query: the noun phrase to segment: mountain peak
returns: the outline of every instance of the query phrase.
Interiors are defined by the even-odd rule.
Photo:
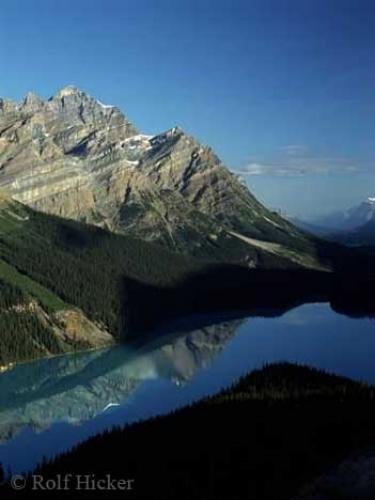
[[[73,85],[68,85],[57,92],[54,96],[49,99],[53,102],[64,100],[66,100],[70,102],[72,106],[79,106],[82,104],[93,108],[97,108],[101,112],[105,114],[116,109],[118,113],[121,113],[116,106],[106,104],[95,98],[86,92]]]
[[[23,107],[33,111],[38,109],[42,107],[44,104],[43,100],[36,94],[33,92],[28,92],[24,98],[22,105]]]
[[[29,91],[24,98],[24,101],[36,101],[34,100],[42,101],[42,99],[35,93],[31,91]]]
[[[212,150],[177,126],[161,134],[150,137],[141,134],[117,107],[109,107],[75,86],[69,85],[60,90],[46,102],[39,103],[39,98],[33,94],[28,95],[25,103],[41,107],[13,107],[10,112],[0,110],[0,127],[5,131],[2,135],[4,146],[0,163],[0,185],[19,201],[24,202],[39,210],[65,217],[96,224],[114,231],[154,241],[181,252],[199,256],[221,259],[231,245],[238,249],[235,259],[255,266],[259,255],[248,242],[231,233],[247,238],[270,240],[292,246],[303,237],[286,222],[262,206],[230,172]]]
[[[60,98],[72,95],[87,95],[87,94],[74,85],[69,85],[59,90],[53,97],[56,98]]]

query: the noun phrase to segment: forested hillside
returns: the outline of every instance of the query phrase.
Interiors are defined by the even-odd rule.
[[[250,263],[239,266],[207,260],[197,260],[173,253],[158,245],[104,230],[100,228],[38,212],[4,196],[0,200],[0,278],[7,288],[2,294],[4,305],[9,303],[9,293],[19,297],[16,307],[3,306],[4,321],[0,323],[0,363],[85,348],[107,345],[115,340],[137,340],[154,326],[156,322],[178,314],[227,308],[287,307],[305,300],[327,300],[332,274],[305,269],[297,263],[263,249],[248,246],[249,259],[255,258],[261,267],[254,269]],[[367,269],[367,258],[353,254],[336,246],[327,246],[326,261],[339,267],[355,265]]]
[[[55,326],[61,326],[61,334],[65,333],[64,314],[68,311],[82,311],[88,319],[85,324],[86,329],[94,328],[108,336],[107,332],[119,339],[126,330],[128,291],[127,282],[147,283],[154,286],[171,286],[195,269],[192,263],[188,265],[184,258],[172,255],[167,251],[131,238],[122,237],[97,228],[36,212],[18,203],[2,200],[0,208],[0,272],[1,286],[0,361],[2,365],[10,361],[26,359],[42,355],[64,352],[70,348],[90,347],[90,340],[80,338],[80,324],[76,325],[74,338],[66,339],[56,337]],[[99,338],[99,345],[108,343],[108,339]]]
[[[4,366],[13,361],[26,359],[47,354],[55,354],[67,350],[63,342],[59,341],[52,329],[47,323],[42,321],[36,312],[36,303],[19,288],[11,285],[0,279],[0,335],[1,339],[0,350],[0,365]]]
[[[92,438],[66,453],[40,466],[34,473],[43,475],[44,479],[53,478],[60,474],[92,474],[97,478],[104,478],[110,470],[112,479],[126,478],[134,480],[132,490],[125,493],[129,498],[218,500],[223,499],[288,500],[295,497],[303,487],[357,449],[375,445],[375,416],[374,387],[306,367],[281,363],[268,366],[249,374],[228,390],[171,414],[107,432]],[[323,498],[358,498],[350,495],[340,495],[333,482],[327,491],[333,493]]]

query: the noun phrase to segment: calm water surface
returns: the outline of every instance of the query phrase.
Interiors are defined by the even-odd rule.
[[[274,318],[195,318],[193,328],[189,322],[178,325],[177,331],[162,338],[156,343],[134,351],[121,347],[67,356],[20,365],[0,376],[0,460],[5,468],[10,467],[13,472],[20,472],[31,468],[45,456],[50,457],[105,429],[170,411],[226,387],[239,377],[266,363],[283,360],[308,364],[356,379],[375,383],[375,321],[368,319],[354,319],[334,313],[327,304],[307,304]]]

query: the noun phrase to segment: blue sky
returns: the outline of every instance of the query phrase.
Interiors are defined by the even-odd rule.
[[[2,0],[0,12],[0,95],[18,100],[30,89],[47,98],[64,85],[75,84],[106,103],[118,105],[141,130],[147,133],[157,133],[177,124],[206,143],[211,145],[228,166],[242,173],[252,191],[268,205],[291,214],[303,215],[326,212],[356,203],[366,196],[375,195],[374,143],[375,89],[375,2],[360,0],[214,0],[64,0]]]

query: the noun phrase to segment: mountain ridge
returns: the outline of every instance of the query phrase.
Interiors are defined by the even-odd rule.
[[[375,220],[375,197],[367,197],[367,199],[358,204],[351,207],[343,211],[334,212],[331,214],[317,218],[311,221],[314,224],[332,231],[349,231],[354,230],[372,220]]]
[[[352,251],[308,235],[262,205],[220,160],[210,147],[203,145],[176,126],[154,137],[140,133],[117,107],[104,105],[75,87],[66,87],[45,101],[30,92],[20,104],[0,100],[0,287],[5,298],[0,305],[0,311],[11,335],[1,332],[0,355],[1,364],[126,340],[135,343],[153,334],[152,328],[160,322],[192,313],[269,306],[276,309],[305,300],[322,300],[333,294],[343,279],[339,273],[348,272],[353,276],[368,263],[367,256],[358,256],[354,263]]]
[[[365,201],[342,212],[336,212],[309,222],[298,220],[293,220],[297,227],[310,233],[310,234],[343,244],[351,246],[375,246],[375,197],[368,197]]]
[[[105,105],[73,86],[67,86],[45,101],[30,92],[20,104],[0,99],[0,187],[17,200],[41,211],[97,225],[115,232],[127,234],[160,244],[180,253],[222,261],[236,248],[236,261],[256,266],[244,244],[232,234],[233,231],[249,238],[279,243],[291,249],[312,252],[313,246],[308,238],[291,224],[264,207],[220,160],[210,147],[204,146],[177,126],[155,136],[143,135],[117,107]]]

